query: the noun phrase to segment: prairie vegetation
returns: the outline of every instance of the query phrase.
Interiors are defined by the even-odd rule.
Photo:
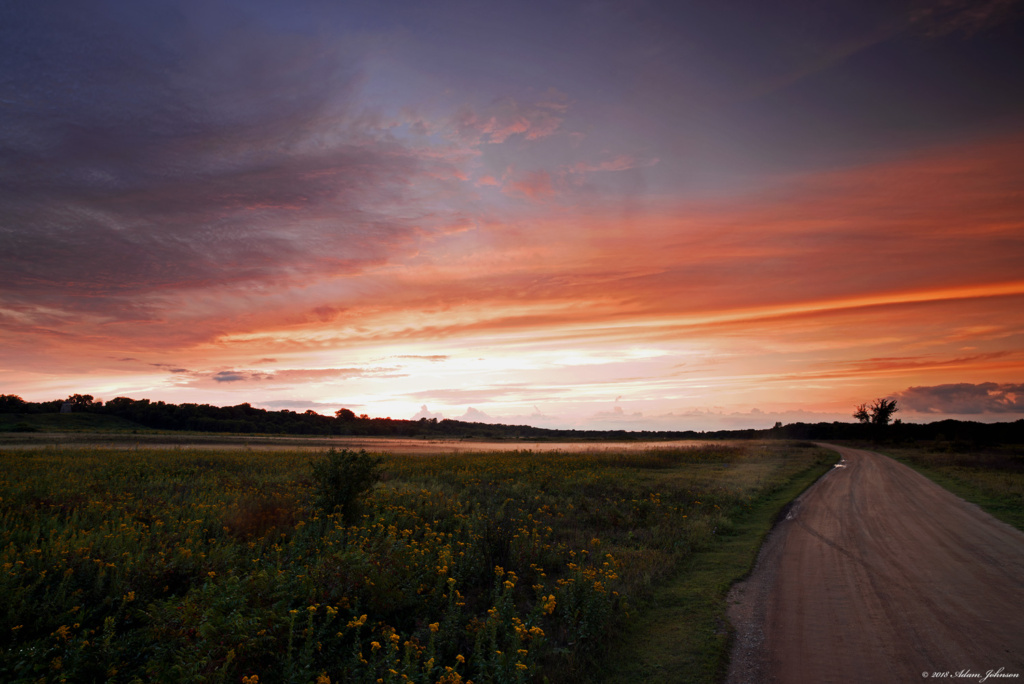
[[[758,503],[831,456],[822,450],[780,443],[720,445],[614,453],[511,452],[433,456],[380,456],[355,507],[323,498],[330,471],[308,452],[70,449],[0,451],[0,679],[5,682],[67,681],[272,682],[514,682],[582,680],[603,648],[631,629],[659,582],[687,567],[696,554],[715,548]]]

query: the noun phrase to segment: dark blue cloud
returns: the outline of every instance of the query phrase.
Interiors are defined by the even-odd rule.
[[[979,383],[981,384],[963,383],[912,387],[895,395],[901,406],[908,410],[921,413],[950,414],[1024,413],[1024,384],[1000,383]]]
[[[136,296],[164,288],[189,288],[274,280],[280,285],[322,269],[343,271],[382,261],[415,230],[404,217],[391,215],[385,207],[411,203],[407,189],[420,168],[417,156],[358,115],[359,52],[336,25],[336,16],[297,4],[288,11],[257,3],[124,2],[7,4],[0,30],[0,269],[5,273],[0,289],[11,302],[60,295],[64,306],[87,309],[90,296]]]

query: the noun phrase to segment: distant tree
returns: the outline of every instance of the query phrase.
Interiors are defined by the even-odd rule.
[[[335,412],[335,416],[340,420],[345,421],[350,421],[355,420],[356,416],[355,416],[354,412],[349,409],[345,408],[341,408]]]
[[[870,406],[866,404],[862,404],[857,407],[853,416],[863,423],[868,424],[868,423],[879,426],[887,426],[890,422],[894,414],[899,411],[896,399],[888,400],[884,398],[877,398]]]
[[[8,395],[0,395],[0,413],[18,413],[25,412],[27,402],[17,395]]]
[[[86,410],[93,408],[98,408],[102,407],[103,403],[102,401],[96,401],[92,395],[73,394],[66,399],[65,402],[71,404],[71,405],[75,411]]]

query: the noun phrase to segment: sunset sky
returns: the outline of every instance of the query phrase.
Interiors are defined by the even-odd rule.
[[[262,1],[0,2],[0,392],[39,402],[74,394],[332,412],[343,406],[372,416],[456,418],[555,427],[647,429],[764,428],[780,421],[852,420],[854,406],[881,396],[899,398],[905,422],[953,417],[989,421],[1024,418],[1024,3],[1007,0],[893,0],[669,2]]]

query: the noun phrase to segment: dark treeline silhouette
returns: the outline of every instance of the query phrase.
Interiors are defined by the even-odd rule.
[[[822,440],[867,440],[899,443],[904,442],[941,442],[952,446],[979,447],[1007,444],[1024,444],[1024,420],[999,423],[985,423],[947,419],[924,424],[897,422],[883,427],[868,423],[797,423],[779,426],[768,431],[758,431],[762,437],[767,432],[771,436],[786,439],[817,441]]]
[[[350,409],[340,408],[334,416],[324,416],[310,410],[301,413],[289,410],[271,411],[254,407],[247,403],[226,407],[190,403],[178,404],[118,397],[105,403],[87,395],[76,394],[63,401],[28,402],[15,395],[0,395],[0,414],[25,415],[67,412],[116,416],[146,428],[203,432],[396,437],[547,441],[564,440],[595,441],[643,441],[697,439],[742,439],[771,438],[801,440],[863,440],[901,442],[926,441],[978,446],[1024,443],[1024,421],[988,424],[970,421],[945,420],[926,424],[896,422],[883,426],[867,423],[796,423],[765,429],[702,431],[642,431],[553,429],[519,425],[489,424],[446,419],[411,420],[358,416]]]

